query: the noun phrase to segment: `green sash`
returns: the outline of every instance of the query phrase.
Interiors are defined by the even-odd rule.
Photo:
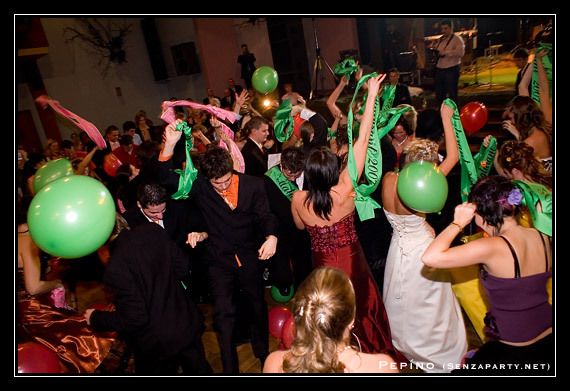
[[[514,182],[515,186],[523,192],[523,197],[522,204],[527,206],[530,212],[534,227],[541,232],[549,236],[552,236],[552,192],[544,186],[540,184],[515,180]],[[540,203],[542,212],[539,212],[536,207],[537,203]]]
[[[486,148],[483,142],[481,145],[479,152],[473,157],[475,165],[477,169],[477,178],[480,179],[481,177],[488,176],[492,167],[497,150],[497,139],[491,136],[489,139],[489,144]]]
[[[550,52],[542,58],[542,62],[547,76],[550,89],[550,100],[552,100],[552,44],[548,43],[540,43],[538,47],[534,52],[536,53],[544,49]],[[535,58],[533,62],[532,72],[529,91],[531,97],[540,107],[540,102],[539,85],[538,76],[537,59]]]
[[[460,118],[456,103],[448,97],[444,102],[444,104],[455,110],[451,120],[454,132],[458,145],[459,159],[461,170],[461,195],[463,202],[467,201],[467,198],[472,186],[478,180],[478,174],[474,159],[470,151],[469,147]]]
[[[293,193],[299,190],[298,187],[285,177],[280,169],[278,164],[267,171],[265,174],[267,176],[273,181],[285,196],[291,201]]]
[[[293,132],[294,128],[294,120],[291,116],[292,107],[290,98],[286,98],[282,103],[277,110],[274,119],[274,130],[275,136],[278,141],[282,143],[288,140]],[[285,134],[285,129],[288,125],[287,131]]]
[[[198,172],[194,166],[190,155],[190,151],[193,145],[192,144],[191,128],[185,121],[176,125],[176,131],[184,131],[185,141],[185,146],[186,162],[184,170],[179,169],[173,170],[180,175],[179,180],[178,189],[171,197],[174,199],[186,199],[192,187],[192,185],[197,176]]]
[[[353,149],[352,134],[354,119],[352,108],[358,92],[364,83],[371,77],[376,77],[377,73],[373,73],[364,76],[359,80],[351,103],[349,107],[349,112],[347,118],[347,128],[349,145],[348,162],[347,166],[351,180],[355,190],[355,205],[361,221],[374,218],[374,210],[381,207],[370,195],[375,191],[380,182],[382,174],[382,156],[380,144],[380,139],[383,137],[392,129],[402,113],[410,109],[409,107],[397,109],[392,109],[385,100],[384,105],[387,109],[379,112],[379,96],[376,97],[373,123],[367,150],[364,172],[367,183],[358,184],[357,171]]]
[[[350,78],[351,74],[355,72],[359,69],[359,66],[357,65],[355,60],[350,58],[348,58],[343,61],[337,64],[333,67],[333,72],[338,75],[346,76],[347,79]]]

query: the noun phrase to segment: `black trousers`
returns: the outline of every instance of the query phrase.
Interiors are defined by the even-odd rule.
[[[446,98],[449,98],[459,105],[458,94],[458,85],[460,74],[460,66],[458,65],[447,68],[436,68],[435,87],[436,97],[438,105],[441,105]]]
[[[275,255],[269,259],[269,264],[271,283],[279,289],[289,288],[293,284],[295,291],[304,280],[312,272],[312,258],[310,238],[308,235],[298,235],[292,240],[282,241],[278,242]]]
[[[201,375],[213,373],[211,367],[206,358],[204,349],[201,337],[199,337],[175,355],[163,359],[155,354],[146,354],[135,350],[134,354],[135,370],[136,375],[178,375],[181,367],[183,375]]]
[[[264,286],[262,274],[265,261],[259,261],[234,269],[215,265],[211,265],[208,269],[208,280],[212,297],[214,329],[217,333],[224,373],[239,373],[239,365],[236,347],[235,331],[237,312],[237,295],[240,291],[236,288],[241,287],[241,292],[245,297],[245,302],[249,305],[245,308],[240,306],[240,310],[246,310],[250,325],[251,346],[255,357],[263,359],[269,354],[268,310],[265,298]]]

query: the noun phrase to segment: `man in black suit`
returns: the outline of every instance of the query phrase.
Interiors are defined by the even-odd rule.
[[[263,145],[267,140],[269,133],[269,123],[264,117],[258,116],[253,116],[246,124],[246,128],[247,140],[241,151],[244,160],[245,168],[244,174],[260,177],[264,175],[268,168],[268,157]]]
[[[207,297],[207,288],[204,283],[206,265],[209,259],[209,242],[205,242],[202,246],[193,249],[187,243],[189,232],[196,232],[192,235],[200,235],[203,241],[207,239],[206,226],[200,211],[193,204],[170,198],[166,188],[155,182],[140,183],[137,192],[137,203],[122,215],[128,223],[131,228],[149,222],[153,222],[164,228],[169,236],[192,262],[192,272],[182,279],[186,287],[190,289],[195,299],[202,303]]]
[[[393,68],[389,70],[388,78],[389,77],[389,85],[395,85],[395,94],[393,102],[392,107],[396,107],[401,104],[412,105],[411,97],[408,86],[399,82],[400,73],[397,68]]]
[[[291,197],[293,192],[302,189],[303,172],[305,156],[302,149],[298,147],[289,147],[282,150],[280,164],[271,168],[263,178],[264,183],[271,210],[279,221],[278,243],[275,255],[270,260],[270,273],[272,284],[278,289],[283,297],[289,296],[292,284],[295,291],[312,270],[312,263],[310,241],[310,237],[307,231],[297,229],[293,220],[291,212]]]
[[[115,311],[86,310],[85,316],[88,323],[95,329],[114,331],[125,334],[134,346],[135,372],[141,375],[177,375],[181,366],[184,374],[203,374],[212,373],[211,368],[206,359],[201,337],[205,328],[203,315],[181,284],[180,278],[186,274],[190,267],[189,260],[169,237],[165,230],[155,224],[147,222],[130,230],[123,230],[112,245],[111,256],[104,275],[104,283],[115,295],[114,303]]]
[[[252,88],[252,81],[251,79],[256,69],[255,64],[256,59],[253,53],[249,52],[247,44],[241,44],[242,54],[238,56],[237,62],[241,64],[241,76],[245,83],[247,89]]]
[[[194,200],[204,216],[207,226],[207,231],[215,256],[208,269],[208,277],[214,310],[213,316],[214,328],[217,332],[224,373],[239,373],[239,367],[235,339],[236,307],[234,297],[238,286],[242,288],[248,299],[251,328],[251,344],[255,356],[261,360],[262,366],[268,353],[268,313],[262,276],[264,261],[273,256],[276,250],[278,221],[275,216],[271,213],[262,180],[252,176],[234,172],[232,157],[226,149],[212,148],[205,152],[198,174],[189,193],[189,199]],[[174,122],[165,128],[165,143],[159,158],[161,169],[161,178],[164,183],[177,183],[179,178],[173,170],[171,158],[174,146],[181,136],[181,132],[176,131]],[[194,246],[202,237],[190,234],[189,239],[190,246]]]

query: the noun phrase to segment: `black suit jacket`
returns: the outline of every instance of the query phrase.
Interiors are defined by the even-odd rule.
[[[189,260],[169,237],[165,230],[156,224],[148,222],[121,233],[116,240],[103,279],[104,283],[115,295],[115,311],[93,311],[90,321],[95,329],[117,331],[131,336],[135,345],[135,354],[155,355],[162,358],[173,355],[182,350],[200,337],[204,329],[203,315],[179,281],[189,270]]]
[[[200,211],[184,201],[169,199],[166,203],[166,209],[163,215],[163,220],[164,228],[172,240],[182,248],[190,247],[186,243],[188,233],[193,232],[202,232],[206,231],[206,226]],[[149,221],[136,204],[126,211],[122,215],[128,223],[131,228],[142,224],[146,224]]]
[[[195,202],[200,209],[205,220],[214,258],[211,263],[230,268],[238,268],[236,254],[244,268],[258,263],[258,249],[268,235],[278,236],[278,220],[270,210],[262,179],[248,175],[236,173],[239,178],[238,201],[236,208],[232,211],[200,171],[189,194],[189,199]],[[161,175],[161,184],[178,183],[178,174],[173,172],[172,162],[169,160],[164,162],[159,162]]]
[[[267,167],[268,163],[268,158],[266,152],[261,150],[255,142],[248,138],[241,151],[244,161],[245,169],[244,174],[250,175],[258,177],[262,177],[268,169]]]

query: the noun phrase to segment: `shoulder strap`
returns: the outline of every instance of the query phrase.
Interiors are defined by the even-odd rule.
[[[514,259],[515,277],[516,278],[520,278],[520,268],[518,258],[514,249],[510,242],[504,237],[502,236],[498,236],[501,238],[507,243],[509,247]]]
[[[544,238],[543,234],[539,231],[537,230],[538,233],[542,241],[545,254],[545,270],[547,271],[549,270],[548,261],[548,256],[547,245]]]

